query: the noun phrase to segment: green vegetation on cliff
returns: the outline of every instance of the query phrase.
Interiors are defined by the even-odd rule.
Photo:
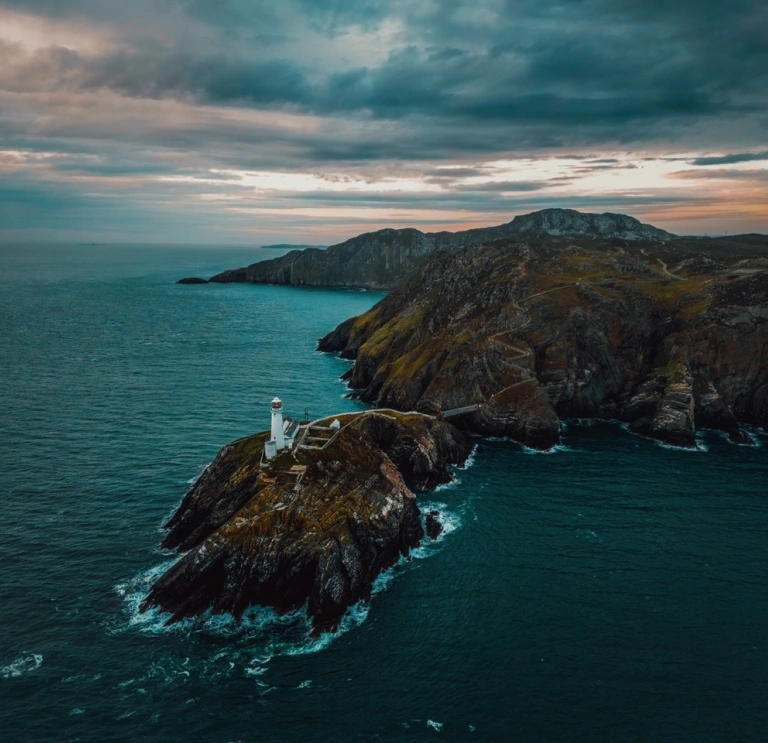
[[[321,341],[319,347],[356,360],[347,378],[353,391],[366,401],[405,410],[442,411],[476,405],[456,423],[479,433],[510,436],[532,446],[546,447],[558,442],[561,417],[599,417],[626,420],[637,432],[683,446],[694,446],[697,425],[724,429],[735,442],[748,442],[738,423],[768,425],[768,240],[746,235],[745,240],[685,238],[646,240],[570,236],[498,241],[431,258],[368,313],[345,322]]]

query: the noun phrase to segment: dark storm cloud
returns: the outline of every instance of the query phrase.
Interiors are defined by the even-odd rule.
[[[427,118],[457,117],[476,122],[534,123],[596,131],[596,136],[641,122],[630,136],[648,136],[647,125],[753,112],[765,105],[765,86],[768,79],[768,48],[764,30],[768,15],[758,2],[650,4],[639,0],[566,2],[505,3],[500,13],[496,3],[458,1],[426,4],[424,10],[411,3],[296,0],[279,4],[262,2],[185,2],[138,3],[147,15],[155,6],[160,29],[168,25],[161,14],[184,13],[207,24],[208,43],[193,48],[172,35],[162,43],[150,43],[132,26],[119,50],[87,56],[58,46],[40,52],[16,70],[17,86],[43,85],[48,88],[110,89],[127,96],[191,98],[203,102],[277,107],[287,105],[309,112],[370,116],[389,119],[419,114]],[[339,30],[370,28],[386,20],[403,24],[398,44],[378,63],[375,54],[361,66],[344,62],[346,40],[339,40],[338,59],[311,59],[311,53],[288,56],[280,45],[284,40],[300,42],[315,33],[330,39]],[[104,16],[113,3],[73,2],[39,2],[9,4],[42,13]],[[266,45],[233,43],[229,32],[234,25],[241,42],[269,35],[276,43]]]
[[[629,150],[651,163],[664,153],[700,153],[679,158],[694,166],[735,164],[768,158],[768,4],[755,0],[475,0],[69,0],[0,0],[0,136],[4,150],[17,149],[32,177],[20,180],[13,204],[66,215],[82,207],[120,215],[119,199],[89,197],[99,179],[116,188],[121,182],[136,204],[148,205],[141,188],[156,202],[197,195],[204,187],[179,183],[183,179],[228,182],[233,203],[251,204],[233,175],[211,173],[213,169],[344,174],[370,179],[406,176],[441,190],[423,197],[356,193],[326,197],[300,193],[287,199],[331,207],[351,205],[485,212],[564,204],[564,198],[538,192],[574,188],[581,177],[635,166],[620,154]],[[665,203],[651,194],[622,197],[568,197],[567,205],[630,208]],[[500,174],[500,183],[467,185],[464,181],[490,175],[483,161],[526,160],[532,172]],[[538,181],[532,161],[559,155],[583,164]],[[39,23],[26,39],[5,23],[3,13]],[[67,189],[44,185],[47,178],[70,179]]]
[[[720,156],[703,157],[692,160],[690,164],[698,166],[722,165],[735,164],[744,162],[768,160],[768,151],[752,153],[737,153]]]
[[[5,89],[15,92],[68,90],[73,91],[107,89],[122,95],[139,98],[193,98],[208,103],[231,102],[245,102],[253,104],[277,104],[301,101],[310,97],[303,73],[293,62],[278,59],[256,60],[246,63],[223,54],[208,55],[180,50],[171,51],[153,44],[142,49],[89,56],[61,47],[50,47],[18,62],[12,74],[2,75]]]

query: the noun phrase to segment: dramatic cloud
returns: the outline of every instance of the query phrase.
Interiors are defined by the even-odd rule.
[[[440,227],[505,221],[521,211],[552,205],[627,211],[679,231],[768,230],[768,207],[754,188],[755,177],[723,176],[721,169],[768,159],[768,6],[755,0],[718,3],[713,0],[579,0],[359,0],[132,0],[0,0],[0,165],[3,229],[6,237],[121,238],[236,242],[273,239],[330,242],[365,228],[395,224]],[[680,162],[702,168],[707,177],[680,175]]]
[[[768,151],[753,153],[739,153],[720,156],[701,157],[693,160],[691,164],[699,166],[720,165],[738,164],[738,163],[762,160],[768,160]]]

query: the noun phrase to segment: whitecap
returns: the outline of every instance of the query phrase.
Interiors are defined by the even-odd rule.
[[[463,471],[467,470],[475,464],[477,450],[479,445],[475,444],[467,458],[462,465],[455,465],[455,469]]]
[[[342,619],[336,632],[313,636],[311,622],[306,613],[306,607],[279,616],[271,607],[253,606],[246,610],[238,622],[229,614],[213,614],[210,610],[199,617],[188,618],[171,625],[165,625],[169,615],[156,608],[141,612],[140,607],[154,582],[175,564],[180,557],[163,562],[115,586],[115,591],[124,601],[127,620],[109,629],[111,633],[134,631],[150,634],[172,633],[199,633],[227,639],[232,644],[203,663],[202,672],[208,676],[231,675],[239,664],[242,673],[262,685],[258,678],[265,672],[267,664],[276,656],[296,656],[315,653],[327,648],[336,638],[361,625],[370,614],[370,601],[362,601],[350,607]],[[411,558],[420,559],[434,554],[448,536],[460,528],[462,521],[460,514],[448,508],[444,502],[429,502],[419,503],[425,514],[433,510],[438,511],[443,530],[435,541],[426,539],[406,557],[401,557],[393,567],[379,574],[372,585],[371,596],[375,596],[388,588],[402,569],[412,564]],[[171,658],[150,668],[146,677],[169,683],[174,679],[200,672],[200,668],[190,668],[188,657],[179,662]],[[250,657],[243,663],[242,653],[247,653]],[[225,662],[229,668],[221,668]]]
[[[155,608],[142,613],[140,609],[141,604],[146,597],[153,583],[172,567],[181,558],[175,558],[157,565],[147,570],[130,580],[115,586],[116,593],[125,600],[129,617],[129,627],[137,627],[146,632],[155,633],[171,629],[164,624],[168,617]]]
[[[521,444],[521,449],[524,454],[535,455],[539,454],[542,455],[550,455],[563,452],[571,452],[576,451],[568,445],[558,444],[544,450],[535,449]]]
[[[452,478],[449,482],[439,485],[434,488],[434,492],[439,492],[456,488],[457,486],[461,484],[461,479],[453,475]]]
[[[85,710],[81,708],[74,708],[69,712],[69,716],[78,716],[84,714]]]
[[[704,444],[699,435],[697,435],[695,441],[695,446],[691,447],[678,446],[658,440],[654,440],[654,443],[659,447],[668,450],[691,453],[703,453],[709,451],[708,445]]]
[[[430,719],[431,720],[427,720],[426,725],[431,728],[438,732],[440,732],[443,728],[443,723],[437,722]]]
[[[7,666],[0,668],[0,677],[7,678],[15,678],[21,676],[22,674],[31,672],[37,669],[42,665],[44,655],[32,653],[26,653]]]

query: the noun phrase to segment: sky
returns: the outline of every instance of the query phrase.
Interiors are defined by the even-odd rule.
[[[368,0],[0,0],[0,241],[200,243],[230,245],[275,243],[329,244],[384,226],[455,230],[504,223],[519,214],[550,207],[626,213],[679,234],[768,233],[768,2],[759,0]]]

